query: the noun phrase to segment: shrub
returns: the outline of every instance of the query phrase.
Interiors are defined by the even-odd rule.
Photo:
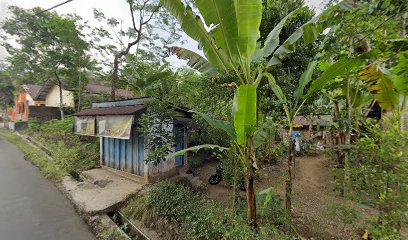
[[[395,239],[402,225],[407,223],[408,201],[408,161],[408,130],[400,131],[398,122],[388,118],[383,118],[384,122],[379,124],[369,125],[366,136],[359,140],[351,152],[351,165],[348,173],[351,179],[343,183],[351,187],[354,194],[349,196],[357,196],[365,201],[370,203],[379,209],[379,217],[377,221],[371,225],[371,234],[374,239]]]
[[[183,186],[174,184],[170,182],[165,181],[160,183],[153,186],[150,191],[147,200],[148,204],[152,206],[157,209],[159,214],[165,216],[174,218],[178,220],[184,216],[190,211],[189,206],[191,202],[193,202],[194,198],[192,194],[188,188]]]
[[[262,234],[257,234],[251,227],[247,225],[245,219],[236,215],[232,210],[227,208],[216,202],[206,199],[199,195],[195,195],[188,188],[168,181],[164,181],[153,185],[147,196],[146,201],[154,210],[159,215],[170,218],[179,223],[189,235],[190,239],[276,239],[266,235],[269,233],[264,228]],[[277,239],[284,239],[282,235],[275,229],[274,236],[281,236]]]
[[[340,204],[339,203],[335,203],[329,202],[331,203],[327,203],[327,208],[329,216],[334,219],[336,218],[340,220],[340,221],[343,225],[343,232],[347,226],[356,227],[358,219],[359,219],[359,212],[355,210],[349,206]]]
[[[97,138],[77,135],[72,132],[74,121],[73,117],[67,117],[63,120],[53,120],[46,122],[40,124],[40,123],[34,120],[29,121],[29,126],[25,133],[33,137],[44,145],[51,153],[52,158],[54,159],[57,165],[67,173],[73,175],[78,175],[74,172],[88,170],[97,166],[99,161],[99,143]]]
[[[236,177],[236,181],[237,187],[240,182],[245,180],[245,177],[244,168],[241,161],[238,158],[236,153],[232,150],[228,151],[226,151],[221,153],[216,156],[221,160],[223,169],[223,179],[231,186],[233,186],[234,182],[234,177]]]
[[[259,215],[263,216],[263,220],[274,224],[280,226],[289,231],[297,232],[294,226],[290,220],[290,216],[287,210],[285,209],[283,204],[284,202],[279,195],[273,193],[266,203],[266,194],[257,194],[257,205],[258,203],[257,210]],[[261,211],[264,206],[264,212]]]

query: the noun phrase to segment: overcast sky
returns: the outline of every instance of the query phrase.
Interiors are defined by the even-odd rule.
[[[97,26],[97,22],[93,18],[93,9],[96,8],[102,12],[108,17],[112,17],[122,19],[126,27],[131,21],[127,2],[124,0],[75,0],[55,9],[60,14],[74,13],[81,16],[84,20],[88,20],[90,25],[94,25]],[[8,15],[7,6],[14,5],[25,8],[32,8],[37,6],[46,9],[65,1],[63,0],[0,0],[0,22]],[[320,12],[324,5],[325,0],[305,0],[306,4],[318,12]],[[196,44],[193,40],[188,40],[185,47],[192,49],[196,48]],[[4,59],[5,55],[4,49],[0,47],[0,60]],[[170,61],[175,65],[179,65],[181,64],[173,59]]]

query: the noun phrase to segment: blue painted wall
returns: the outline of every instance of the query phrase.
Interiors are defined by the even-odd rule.
[[[179,124],[175,124],[174,127],[175,145],[176,145],[175,150],[176,152],[184,149],[184,127],[185,129],[184,125]],[[175,159],[176,166],[183,166],[184,164],[184,156],[176,156]]]
[[[132,131],[131,138],[128,140],[103,137],[103,149],[102,164],[109,167],[135,174],[142,176],[144,176],[144,140],[143,133],[141,132]]]

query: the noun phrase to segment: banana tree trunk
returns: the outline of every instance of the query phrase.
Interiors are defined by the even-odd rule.
[[[408,97],[406,96],[402,96],[402,100],[400,114],[401,114],[400,125],[400,131],[402,131],[406,129],[405,122],[407,121],[406,116],[408,116],[408,105],[407,107]]]
[[[345,130],[344,144],[348,147],[344,149],[344,183],[343,190],[345,195],[348,195],[350,192],[350,156],[350,152],[348,148],[349,145],[350,147],[351,139],[351,129],[349,129],[348,124]],[[352,121],[352,106],[350,96],[350,80],[348,77],[347,82],[346,106],[347,112],[347,119],[350,124]]]
[[[247,148],[247,155],[248,159],[247,163],[246,180],[246,185],[247,207],[247,223],[252,226],[255,227],[257,226],[256,205],[255,193],[254,186],[254,169],[253,165],[254,161],[254,152],[250,143]]]
[[[289,135],[288,153],[287,172],[286,188],[285,197],[285,207],[288,212],[292,211],[291,210],[292,204],[292,184],[293,186],[292,179],[292,172],[293,152],[293,136],[292,138],[293,132],[293,126],[294,125],[290,124]]]
[[[234,174],[233,191],[233,210],[235,213],[236,201],[236,192],[237,184],[236,186],[237,178],[237,159],[234,158],[233,162],[234,168]]]

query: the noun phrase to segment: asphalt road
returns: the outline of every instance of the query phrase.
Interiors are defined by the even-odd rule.
[[[95,239],[89,228],[77,214],[68,199],[55,187],[53,183],[43,177],[38,169],[29,162],[25,160],[22,152],[16,147],[5,140],[0,138],[0,240],[84,240]]]

